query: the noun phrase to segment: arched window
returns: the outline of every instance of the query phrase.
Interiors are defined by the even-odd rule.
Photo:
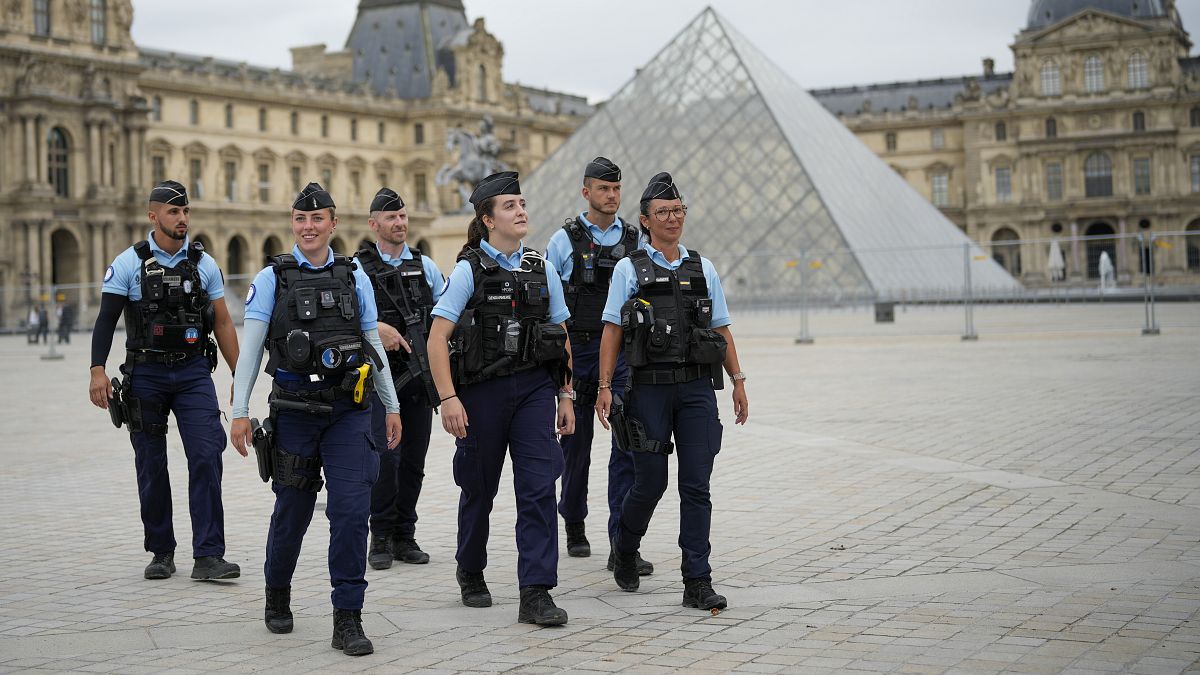
[[[1149,87],[1147,60],[1146,56],[1140,52],[1134,52],[1129,58],[1127,66],[1128,89],[1143,89]]]
[[[1189,224],[1186,229],[1188,236],[1185,237],[1186,243],[1187,270],[1192,271],[1200,271],[1200,218]]]
[[[56,196],[61,197],[70,197],[69,166],[69,142],[66,134],[60,127],[54,127],[49,132],[47,138],[47,160],[48,180]]]
[[[260,108],[258,116],[259,118],[259,128],[260,132],[268,132],[268,112],[266,108]]]
[[[885,142],[886,150],[890,152],[897,150],[897,137],[896,133],[892,132],[888,132],[885,136]]]
[[[321,136],[327,138],[329,135],[329,119],[328,115],[322,115],[320,119],[320,128]]]
[[[1005,227],[996,231],[991,240],[992,258],[1014,276],[1020,275],[1022,271],[1019,238],[1018,234],[1012,229]]]
[[[481,64],[478,66],[477,75],[477,100],[481,102],[485,102],[488,100],[487,93],[487,71],[485,66]]]
[[[1057,123],[1055,118],[1048,118],[1045,122],[1045,134],[1046,138],[1057,138]]]
[[[1189,123],[1191,127],[1195,128],[1200,127],[1200,107],[1193,107],[1190,111],[1189,119]]]
[[[91,39],[93,44],[98,45],[102,45],[106,44],[107,13],[106,0],[90,0]]]
[[[350,135],[351,141],[358,141],[358,119],[351,119],[350,124]]]
[[[268,237],[264,242],[262,252],[265,259],[283,252],[281,243],[279,239],[273,235]]]
[[[1132,116],[1132,127],[1134,132],[1142,132],[1146,130],[1145,115],[1143,111],[1135,111]]]
[[[1061,95],[1061,78],[1059,69],[1057,64],[1051,60],[1048,59],[1042,62],[1040,73],[1041,77],[1041,90],[1043,96],[1056,96]]]
[[[33,0],[34,31],[35,35],[42,37],[46,37],[50,36],[51,22],[50,0]]]
[[[1007,131],[1006,124],[1003,122],[996,123],[994,128],[995,134],[995,140],[999,142],[1003,142],[1007,140]]]
[[[192,99],[189,103],[189,121],[191,125],[198,125],[200,114],[198,100]]]
[[[1115,234],[1113,227],[1105,222],[1098,221],[1089,225],[1084,234],[1090,238],[1085,241],[1086,263],[1087,277],[1094,279],[1099,278],[1100,262],[1102,255],[1107,253],[1110,262],[1115,266],[1117,261],[1116,239],[1110,238],[1098,238],[1094,239],[1091,237],[1107,237]]]
[[[224,271],[229,275],[240,275],[245,273],[245,255],[248,247],[244,239],[238,235],[231,238],[227,247],[227,259]]]
[[[1106,153],[1096,152],[1088,156],[1084,163],[1085,183],[1085,193],[1087,197],[1104,197],[1112,195],[1112,162]]]
[[[345,255],[352,254],[355,252],[346,250],[344,241],[339,237],[334,237],[330,242],[330,246],[336,254]]]
[[[160,122],[162,121],[162,106],[163,104],[162,97],[157,95],[152,98],[151,109],[151,116],[153,121]]]
[[[1105,90],[1104,71],[1104,66],[1100,56],[1089,56],[1084,63],[1084,88],[1086,92],[1091,93],[1103,92]]]
[[[232,104],[226,104],[224,109],[225,119],[225,128],[233,128],[234,124],[234,109]]]

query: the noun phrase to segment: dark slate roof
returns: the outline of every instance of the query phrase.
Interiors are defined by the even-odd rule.
[[[585,97],[525,86],[521,86],[521,90],[525,96],[531,109],[538,113],[549,114],[558,114],[576,116],[590,116],[594,110]]]
[[[910,98],[915,96],[918,109],[931,109],[948,108],[954,105],[956,94],[966,94],[969,83],[973,80],[977,81],[984,95],[1000,89],[1008,88],[1012,80],[1012,73],[998,73],[988,77],[970,76],[832,88],[813,90],[808,92],[827,109],[836,115],[855,115],[863,112],[864,102],[869,101],[872,113],[907,111]]]
[[[1186,75],[1195,73],[1196,74],[1200,74],[1200,56],[1184,58],[1179,60],[1182,71]]]
[[[311,86],[323,91],[344,91],[349,93],[370,94],[367,87],[349,80],[297,73],[293,71],[252,65],[241,62],[143,47],[138,49],[140,62],[149,69],[172,70],[177,69],[189,74],[206,75],[210,74],[230,79],[252,82],[281,82],[288,86],[299,87]]]
[[[1121,16],[1137,19],[1147,19],[1168,16],[1161,0],[1033,0],[1028,14],[1026,30],[1039,30],[1054,24],[1087,9],[1095,9]]]
[[[454,39],[470,29],[460,0],[361,0],[356,21],[347,40],[346,49],[353,54],[353,76],[355,81],[368,83],[375,92],[381,94],[393,89],[400,98],[409,99],[429,98],[436,69],[445,70],[453,85],[456,76],[453,56],[449,48]]]

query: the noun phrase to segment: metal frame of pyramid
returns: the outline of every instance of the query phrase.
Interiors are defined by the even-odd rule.
[[[624,175],[622,217],[636,223],[638,196],[649,177],[662,170],[671,172],[690,210],[682,243],[715,261],[729,297],[745,301],[785,301],[804,288],[808,298],[839,301],[961,296],[968,265],[975,294],[1005,294],[1021,288],[1015,280],[852,134],[847,128],[714,11],[707,7],[530,175],[521,181],[530,205],[530,246],[542,246],[562,223],[586,207],[579,193],[584,165],[595,155],[605,155],[621,166]]]

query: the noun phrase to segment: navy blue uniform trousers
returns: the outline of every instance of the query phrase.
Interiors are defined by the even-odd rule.
[[[458,545],[456,559],[464,570],[478,573],[486,568],[489,519],[507,451],[512,457],[517,514],[516,529],[519,586],[542,585],[553,587],[557,584],[558,543],[555,486],[563,467],[562,449],[555,435],[556,387],[547,371],[540,367],[462,387],[457,390],[468,417],[467,437],[457,440],[453,464],[454,479],[461,490],[458,517]]]
[[[192,528],[193,557],[224,556],[225,548],[221,485],[223,469],[222,455],[227,441],[207,357],[195,356],[176,364],[134,364],[131,377],[132,397],[144,401],[142,418],[145,424],[167,424],[167,409],[174,412],[189,469],[188,493]],[[172,519],[171,487],[167,467],[166,437],[139,432],[130,434],[134,450],[145,550],[154,553],[173,553],[176,548]]]
[[[359,408],[346,399],[334,402],[333,414],[313,415],[298,411],[280,411],[276,423],[276,443],[284,451],[305,457],[320,456],[324,474],[329,528],[328,565],[332,589],[331,600],[336,609],[361,610],[367,584],[365,576],[371,489],[378,475],[379,459],[371,432],[371,410]],[[290,587],[301,548],[301,543],[312,519],[317,493],[272,483],[276,498],[267,539],[264,572],[266,586],[274,588]],[[317,478],[317,471],[301,471],[302,475]]]
[[[575,434],[560,437],[565,461],[558,511],[566,522],[583,522],[588,514],[587,501],[589,476],[596,415],[593,402],[575,406]],[[608,492],[609,513],[608,534],[610,541],[615,537],[622,503],[633,483],[634,468],[631,453],[620,451],[614,439],[611,444],[608,466],[609,473]],[[596,382],[599,377],[599,337],[578,344],[572,343],[572,358],[573,374],[576,390],[582,381]],[[613,376],[612,391],[618,393],[624,390],[628,371],[621,352]]]
[[[403,431],[398,448],[394,452],[387,450],[386,429],[386,411],[377,393],[372,395],[372,431],[376,446],[381,451],[379,477],[372,491],[371,504],[370,531],[377,536],[391,536],[402,539],[413,539],[415,532],[415,525],[418,519],[416,507],[423,483],[425,463],[430,440],[433,412],[432,408],[424,404],[420,382],[414,380],[397,392]]]
[[[720,449],[723,428],[719,418],[711,380],[702,378],[682,384],[635,384],[625,400],[627,414],[642,422],[650,439],[665,442],[674,437],[674,451],[678,464],[678,487],[680,499],[680,528],[678,542],[682,552],[681,571],[684,579],[710,578],[711,569],[709,565],[711,516],[710,479],[716,455]],[[624,553],[637,551],[658,503],[665,492],[668,480],[668,455],[644,452],[633,452],[635,479],[623,505],[615,548]]]

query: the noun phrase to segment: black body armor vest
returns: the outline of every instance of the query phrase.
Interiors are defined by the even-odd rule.
[[[432,321],[431,311],[435,305],[431,289],[426,278],[420,251],[409,247],[413,259],[404,259],[399,266],[393,266],[383,261],[375,246],[367,246],[356,253],[366,275],[371,279],[380,321],[389,324],[405,335],[406,314],[416,314],[424,319],[424,336],[427,337]],[[395,352],[389,352],[389,365],[394,375],[406,369],[404,362],[410,354],[401,348]]]
[[[453,333],[451,354],[456,383],[471,384],[545,365],[559,381],[566,363],[566,331],[549,321],[549,295],[544,259],[535,251],[526,251],[521,270],[511,271],[503,269],[494,258],[476,247],[461,256],[470,263],[474,281],[474,292],[461,315]]]
[[[352,260],[343,256],[334,256],[333,264],[320,269],[302,268],[290,253],[269,258],[269,263],[276,275],[275,303],[268,331],[268,360],[265,371],[272,376],[281,368],[291,373],[336,378],[369,363],[360,322],[361,310],[356,294]]]
[[[711,329],[712,305],[699,253],[692,251],[676,270],[657,265],[643,248],[629,254],[639,286],[638,295],[626,303],[622,309],[625,357],[631,368],[674,368],[681,365],[712,365],[718,368],[725,358],[726,344],[723,336]]]
[[[606,302],[613,269],[619,260],[638,248],[638,230],[622,220],[622,237],[616,245],[602,246],[595,243],[587,227],[580,217],[566,220],[563,227],[569,238],[572,248],[573,268],[568,282],[564,288],[565,300],[571,315],[568,325],[572,332],[591,333],[598,334],[603,328],[602,314]]]
[[[199,273],[199,265],[204,249],[200,242],[191,242],[185,259],[173,267],[164,267],[156,259],[148,241],[140,241],[132,247],[143,265],[140,273],[141,299],[127,303],[124,314],[127,333],[126,350],[131,351],[179,352],[191,355],[203,354],[207,348],[214,321],[214,312]]]

